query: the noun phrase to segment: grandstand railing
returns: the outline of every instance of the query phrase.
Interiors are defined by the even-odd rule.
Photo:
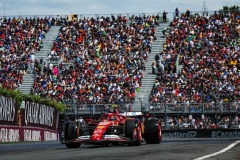
[[[158,114],[156,113],[179,114],[216,114],[235,113],[239,113],[240,115],[240,102],[226,102],[222,103],[171,103],[159,103],[149,104],[146,109],[147,110],[141,110],[151,113]],[[82,114],[99,113],[107,112],[112,110],[115,108],[120,108],[119,112],[120,111],[131,111],[132,103],[128,103],[106,104],[83,104],[79,103],[69,102],[70,103],[65,103],[68,107],[67,111],[65,112]]]
[[[238,102],[226,102],[222,103],[181,103],[155,103],[150,106],[149,107],[149,111],[157,113],[190,113],[188,114],[195,113],[203,113],[201,114],[208,113],[227,113],[231,112],[240,113],[240,103]]]
[[[161,119],[163,129],[208,129],[219,128],[223,129],[234,128],[240,129],[240,121],[234,119],[240,115],[240,102],[226,102],[224,103],[190,103],[192,104],[186,103],[161,103],[149,104],[147,109],[147,113],[149,113],[153,116],[155,116]],[[123,112],[132,111],[132,103],[112,104],[90,104],[70,103],[66,103],[68,107],[64,113],[64,115],[68,117],[68,115],[78,117],[82,115],[89,117],[93,117],[98,116],[104,113],[116,111]],[[198,124],[193,124],[191,119],[198,119]],[[182,122],[179,121],[174,123],[169,120],[173,119],[177,120],[182,119]],[[205,117],[209,117],[207,118],[212,120],[207,122]],[[227,116],[228,121],[224,120]]]

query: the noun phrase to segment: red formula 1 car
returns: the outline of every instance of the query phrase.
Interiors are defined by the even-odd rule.
[[[87,124],[82,124],[77,121],[72,121],[65,123],[63,132],[61,138],[61,143],[66,145],[66,147],[71,148],[76,148],[80,147],[82,143],[107,145],[117,143],[125,143],[129,145],[133,145],[136,146],[140,145],[144,141],[149,144],[156,143],[160,143],[162,139],[161,122],[157,119],[152,117],[148,118],[143,117],[141,112],[126,112],[124,113],[109,113],[103,114],[99,120],[91,122]],[[145,119],[144,122],[139,119]],[[140,116],[142,118],[136,118]]]

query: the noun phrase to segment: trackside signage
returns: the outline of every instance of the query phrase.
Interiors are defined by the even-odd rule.
[[[23,110],[23,125],[26,126],[30,126],[41,127],[51,129],[57,129],[58,119],[58,112],[55,108],[41,104],[40,104],[27,101],[25,102],[25,106]]]
[[[175,131],[177,132],[169,133],[163,133],[163,137],[174,138],[196,138],[197,134],[197,132],[195,131],[181,132]]]
[[[203,138],[240,138],[240,129],[202,129],[192,130],[184,129],[182,130],[163,130],[163,137],[168,138]]]
[[[0,125],[5,125],[18,126],[16,125],[27,126],[45,128],[53,130],[57,130],[58,120],[58,110],[53,107],[41,104],[28,101],[22,104],[21,109],[20,107],[16,102],[14,99],[2,96],[0,96]]]
[[[43,128],[22,127],[16,127],[4,126],[0,126],[0,143],[3,142],[10,142],[29,141],[57,141],[59,136],[57,131],[43,129]]]
[[[1,96],[0,97],[0,124],[9,125],[13,125],[17,123],[17,109],[18,109],[16,105],[16,101],[13,99],[7,97]]]
[[[232,131],[234,132],[226,131],[227,132],[219,131],[212,131],[211,136],[213,138],[240,138],[240,130],[238,131]]]
[[[54,108],[43,105],[36,103],[27,102],[25,105],[25,124],[28,125],[28,123],[43,124],[41,125],[53,126],[54,116]]]
[[[0,128],[0,142],[18,142],[20,141],[19,134],[19,129],[9,128]]]

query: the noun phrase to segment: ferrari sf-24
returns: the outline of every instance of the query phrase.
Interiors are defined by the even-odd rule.
[[[64,127],[61,137],[61,143],[66,145],[67,148],[76,148],[80,147],[82,143],[91,144],[98,144],[107,146],[111,144],[124,143],[133,146],[138,146],[142,143],[152,144],[156,144],[161,142],[162,138],[161,121],[154,117],[149,117],[143,116],[142,112],[124,112],[122,113],[106,113],[102,115],[100,119],[84,124],[78,121],[70,121],[65,123],[63,129]]]

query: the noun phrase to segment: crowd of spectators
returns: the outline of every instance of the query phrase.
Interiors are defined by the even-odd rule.
[[[141,82],[144,75],[145,63],[151,51],[156,29],[159,24],[159,16],[149,15],[127,17],[122,15],[117,16],[77,19],[69,22],[65,19],[45,18],[0,18],[0,86],[9,89],[16,89],[20,86],[29,67],[33,65],[36,76],[31,93],[43,97],[65,102],[75,101],[80,104],[111,104],[116,103],[120,104],[133,102],[136,93],[141,86]],[[206,110],[215,111],[216,103],[221,104],[229,101],[240,102],[240,57],[240,14],[236,12],[208,15],[195,14],[191,16],[189,11],[185,14],[177,14],[164,35],[166,39],[163,50],[155,56],[157,67],[154,72],[157,76],[150,97],[150,103],[173,103],[199,104],[205,102],[212,104],[204,106]],[[238,116],[231,119],[227,116],[214,119],[210,117],[200,118],[192,118],[182,117],[166,117],[163,122],[166,129],[175,128],[214,128],[239,124]],[[54,65],[42,59],[38,61],[34,58],[34,54],[41,50],[45,35],[53,24],[62,26],[49,54],[49,58],[55,57],[62,62],[58,65]],[[201,107],[182,105],[179,109],[191,111],[201,112]],[[178,72],[176,63],[184,67]],[[96,110],[102,111],[102,107],[95,106]],[[80,106],[82,110],[88,110],[84,106]],[[175,107],[170,107],[172,111],[176,111]],[[240,108],[234,103],[233,107]],[[219,105],[224,107],[227,111],[227,106]],[[163,111],[164,107],[158,109]]]
[[[0,21],[0,83],[2,87],[13,90],[18,88],[22,84],[23,76],[26,72],[31,63],[34,61],[34,54],[41,49],[41,43],[44,38],[50,27],[50,22],[48,18],[16,18],[1,18]]]
[[[161,120],[163,129],[214,129],[219,128],[223,129],[232,128],[240,128],[240,120],[238,116],[236,114],[235,116],[230,118],[229,116],[220,116],[220,115],[216,117],[204,116],[206,117],[196,116],[177,116],[179,117],[171,116],[163,117]]]
[[[149,54],[151,53],[151,48],[155,33],[155,26],[159,24],[159,17],[154,15],[138,16],[132,16],[130,22],[126,16],[118,15],[118,16],[91,18],[85,17],[82,19],[76,19],[72,21],[64,21],[57,38],[52,47],[49,57],[58,57],[61,62],[58,67],[51,64],[38,63],[43,66],[43,73],[38,69],[35,81],[31,93],[40,96],[63,101],[71,101],[74,99],[79,103],[87,104],[96,103],[119,103],[119,101],[133,101],[136,91],[141,85],[141,81],[145,67],[145,63]]]
[[[63,100],[70,100],[75,99],[81,103],[116,103],[123,99],[134,100],[135,93],[141,85],[143,74],[148,56],[151,52],[152,43],[154,39],[156,27],[159,23],[159,16],[150,15],[136,16],[132,16],[129,21],[128,17],[124,15],[93,18],[86,17],[70,21],[63,19],[57,20],[53,18],[4,18],[0,19],[0,53],[1,57],[0,80],[1,85],[9,89],[16,89],[21,85],[23,77],[31,63],[34,61],[36,77],[31,93],[52,99]],[[239,83],[240,69],[239,58],[240,50],[239,46],[240,24],[240,16],[238,12],[218,13],[210,15],[192,14],[192,16],[189,11],[185,14],[177,15],[171,23],[166,35],[166,40],[163,51],[156,55],[157,75],[150,97],[150,102],[183,103],[193,103],[212,102],[218,100],[220,103],[230,101],[240,102],[239,94],[240,90]],[[34,54],[41,49],[41,42],[52,25],[62,25],[57,38],[53,44],[49,57],[57,57],[62,62],[57,66],[42,61],[35,61]],[[177,64],[184,66],[178,73]],[[159,61],[161,56],[164,61]],[[67,63],[72,65],[63,65]]]
[[[240,101],[240,56],[239,58],[240,52],[240,12],[215,13],[210,15],[193,14],[189,15],[190,11],[186,14],[182,14],[174,18],[174,19],[171,23],[166,35],[166,42],[164,45],[164,50],[156,56],[156,61],[158,68],[157,77],[152,90],[150,98],[150,101],[154,103],[164,102],[169,103],[200,103],[205,102],[209,103],[213,102],[222,103],[231,101],[238,102]],[[178,72],[176,67],[178,63],[184,67]],[[164,59],[163,61],[159,61],[161,55]]]

